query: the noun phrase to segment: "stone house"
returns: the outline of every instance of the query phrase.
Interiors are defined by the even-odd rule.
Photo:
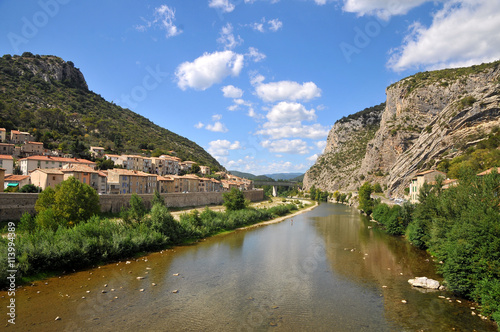
[[[200,173],[203,175],[210,175],[211,173],[210,167],[208,166],[206,166],[200,165]]]
[[[95,168],[96,164],[88,160],[75,158],[67,158],[47,156],[31,156],[18,160],[18,162],[20,167],[23,175],[28,175],[32,171],[38,168],[42,169],[46,169],[63,168],[64,165],[85,165],[90,167]]]
[[[175,192],[175,182],[173,177],[169,176],[158,176],[157,179],[157,189],[159,193],[170,193]]]
[[[419,192],[423,185],[426,183],[434,182],[439,177],[446,179],[446,173],[440,171],[434,170],[429,170],[423,172],[417,173],[414,178],[412,178],[410,185],[410,192],[409,194],[411,203],[418,203],[418,198]]]
[[[4,180],[5,181],[4,188],[7,188],[7,186],[17,186],[19,189],[26,185],[30,184],[30,176],[26,175],[20,175],[6,174]]]
[[[21,153],[26,156],[43,155],[44,151],[43,143],[39,142],[35,142],[29,141],[22,145],[21,148]]]
[[[102,147],[92,147],[91,145],[90,150],[90,152],[93,157],[96,158],[103,158],[104,154],[104,150],[106,150]]]
[[[43,190],[49,187],[55,188],[59,184],[64,181],[64,174],[61,170],[57,169],[34,169],[30,174],[30,179],[31,183],[39,187]]]
[[[76,178],[79,181],[90,186],[96,190],[100,194],[107,194],[107,176],[102,172],[94,170],[93,168],[85,165],[65,165],[61,170],[64,174],[64,180],[65,180],[72,176]]]
[[[110,194],[130,194],[134,193],[141,194],[154,193],[154,191],[157,186],[157,176],[152,174],[124,169],[111,169],[105,172],[107,174],[108,192]]]
[[[6,142],[6,129],[4,128],[0,128],[0,143],[5,142]]]
[[[12,130],[10,139],[11,143],[16,144],[20,144],[25,143],[29,141],[33,141],[33,137],[27,132],[23,132],[16,130]]]
[[[15,150],[15,145],[13,144],[4,143],[0,143],[0,155],[13,155]]]
[[[6,174],[13,174],[14,166],[14,161],[12,156],[10,155],[0,155],[0,168],[6,169],[5,170]]]

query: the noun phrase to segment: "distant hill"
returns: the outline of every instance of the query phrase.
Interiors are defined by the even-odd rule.
[[[304,174],[302,173],[282,173],[270,174],[260,175],[256,176],[256,175],[250,173],[246,173],[232,170],[233,171],[228,171],[233,175],[245,178],[256,181],[274,181],[283,180],[302,181]]]
[[[265,176],[269,177],[275,180],[291,180],[304,175],[304,173],[277,173],[273,174],[265,174]]]
[[[26,52],[21,56],[4,55],[0,60],[0,125],[9,131],[15,129],[29,132],[48,149],[55,149],[78,156],[84,155],[90,146],[103,146],[107,153],[132,153],[148,155],[166,153],[173,150],[180,159],[196,161],[200,164],[214,167],[220,170],[224,169],[215,159],[200,146],[186,138],[176,134],[155,124],[143,116],[105,100],[99,95],[89,90],[83,75],[71,61],[65,61],[59,57],[47,55],[41,56]]]

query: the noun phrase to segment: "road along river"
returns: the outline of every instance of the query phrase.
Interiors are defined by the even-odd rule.
[[[119,262],[93,269],[36,282],[18,289],[16,293],[16,325],[7,323],[7,292],[0,293],[4,319],[0,326],[6,331],[265,331],[462,331],[496,331],[496,326],[472,314],[474,304],[444,292],[422,292],[408,285],[407,279],[420,276],[438,279],[431,257],[425,252],[415,249],[403,239],[389,236],[377,229],[354,209],[343,205],[325,203],[311,211],[292,217],[280,223],[219,235],[189,246],[178,247],[132,260]]]

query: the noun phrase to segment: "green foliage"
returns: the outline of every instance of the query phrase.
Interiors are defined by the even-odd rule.
[[[26,56],[0,57],[0,85],[2,89],[0,95],[0,122],[7,130],[16,129],[27,131],[37,130],[37,135],[47,149],[61,148],[63,153],[72,153],[76,156],[88,156],[84,148],[95,145],[106,147],[116,153],[128,152],[133,153],[140,153],[139,144],[144,143],[147,148],[154,148],[166,151],[175,150],[178,157],[184,160],[192,160],[200,164],[215,167],[218,171],[224,168],[198,144],[159,126],[142,116],[105,100],[99,95],[89,90],[82,74],[70,61],[66,62],[56,56],[30,56],[26,52]],[[58,71],[68,73],[62,81],[53,79],[49,82],[44,81],[43,76],[53,77],[53,72]]]
[[[154,231],[158,232],[167,237],[169,243],[178,243],[182,235],[182,231],[179,224],[173,217],[168,210],[164,205],[160,203],[156,203],[151,210],[150,215],[144,219],[144,223],[146,226]]]
[[[374,113],[381,113],[384,111],[385,107],[385,102],[380,104],[363,110],[353,114],[351,114],[346,117],[345,116],[338,120],[336,123],[344,123],[355,120],[360,119],[362,120],[363,124],[366,124],[367,120],[371,117],[372,117]]]
[[[383,193],[383,191],[381,185],[379,183],[375,183],[373,186],[373,191],[376,193]]]
[[[37,224],[35,219],[30,213],[26,212],[24,212],[17,226],[17,228],[19,232],[27,232],[29,233],[35,231],[37,227]]]
[[[28,185],[24,185],[19,191],[19,192],[26,193],[37,193],[42,191],[41,188],[35,185],[31,184],[26,184]]]
[[[99,214],[100,210],[99,197],[97,193],[93,188],[86,184],[82,183],[72,176],[57,186],[55,191],[53,208],[56,215],[61,219],[67,221],[70,225],[85,221],[94,215]]]
[[[165,201],[164,199],[158,191],[159,190],[155,190],[153,198],[151,204],[153,206],[157,204],[159,204],[165,206]]]
[[[236,188],[232,188],[230,191],[223,194],[224,205],[228,211],[234,211],[243,209],[247,207],[248,203],[249,202],[245,200],[245,198],[243,194],[240,190]]]
[[[129,205],[130,205],[128,209],[123,209],[121,213],[121,217],[125,223],[138,222],[143,218],[147,211],[145,206],[141,197],[135,193],[130,196]]]
[[[371,194],[373,190],[372,186],[369,182],[365,182],[360,188],[358,192],[359,198],[359,208],[368,216],[370,216],[372,212],[374,207],[374,203],[372,197],[371,199]]]
[[[466,96],[460,100],[460,105],[461,103],[462,108],[467,107],[469,107],[473,105],[477,100],[472,96]]]
[[[55,191],[52,187],[48,187],[40,193],[37,200],[35,204],[35,209],[38,213],[42,212],[42,211],[52,207],[55,203]]]

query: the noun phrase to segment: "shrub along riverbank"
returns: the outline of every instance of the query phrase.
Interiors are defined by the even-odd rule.
[[[427,250],[441,262],[438,266],[450,290],[460,295],[478,302],[484,315],[492,317],[496,322],[500,321],[500,175],[494,171],[490,175],[478,176],[471,172],[464,171],[460,174],[459,185],[443,190],[440,180],[434,185],[424,185],[420,192],[419,203],[414,206],[408,203],[401,206],[390,207],[385,204],[375,204],[372,215],[391,235],[405,235],[408,240],[417,247]],[[363,204],[359,206],[368,206],[371,204]]]
[[[26,281],[41,275],[73,271],[120,259],[128,258],[141,253],[161,250],[171,246],[192,241],[227,231],[286,215],[304,206],[300,203],[292,203],[280,205],[265,209],[255,209],[244,206],[240,209],[223,212],[214,212],[207,207],[200,214],[197,210],[181,215],[180,222],[174,219],[159,197],[155,202],[151,210],[147,212],[139,196],[133,194],[129,209],[122,211],[120,219],[111,219],[95,215],[84,221],[68,221],[54,211],[55,207],[49,203],[35,218],[26,213],[16,227],[15,250],[17,265],[16,279]],[[7,286],[8,266],[7,262],[8,238],[0,238],[0,285],[3,289]],[[46,222],[50,218],[58,222]],[[55,194],[51,193],[49,198]]]

